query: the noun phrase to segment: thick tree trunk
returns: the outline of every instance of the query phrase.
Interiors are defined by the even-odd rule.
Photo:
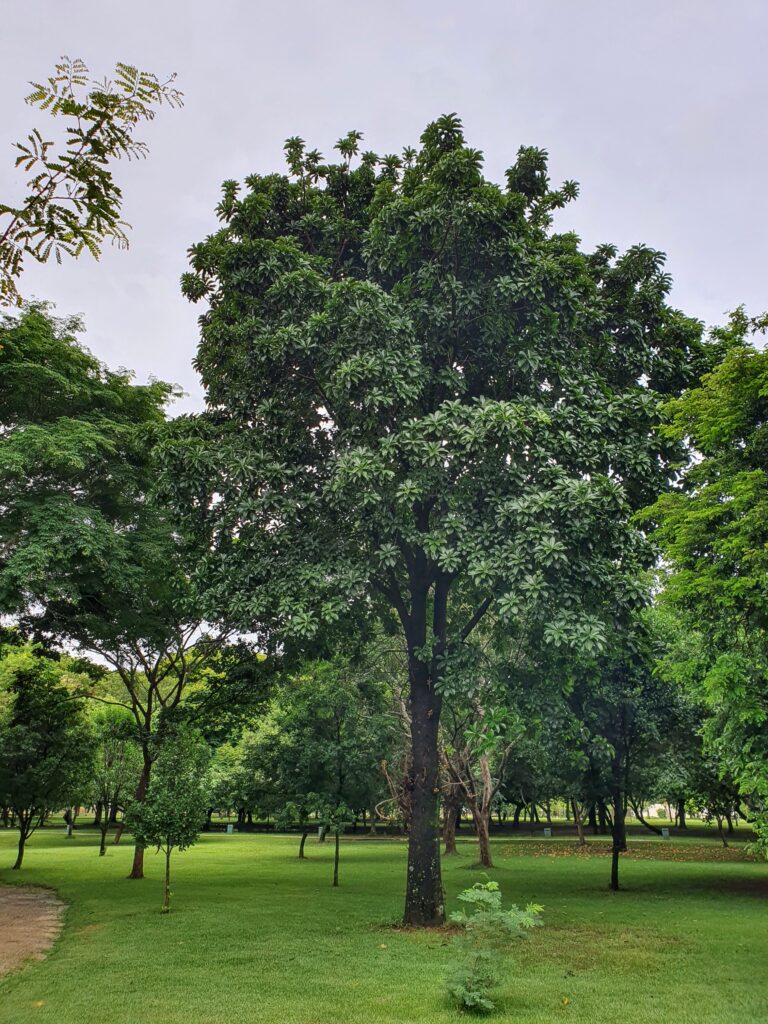
[[[409,833],[408,861],[404,923],[413,926],[437,926],[444,923],[444,902],[441,875],[439,831],[438,731],[441,703],[425,664],[412,655],[409,668],[411,699],[411,715],[412,759],[409,782],[412,812]]]
[[[166,914],[170,912],[170,866],[171,850],[169,846],[166,850],[165,875],[164,892],[164,900],[162,909],[162,913]]]
[[[95,805],[95,811],[93,825],[96,827],[100,827],[103,813],[103,804],[101,800],[98,800]]]
[[[148,789],[151,771],[152,763],[147,750],[145,749],[142,770],[136,791],[135,798],[137,802],[143,802]],[[130,879],[144,879],[144,847],[138,843],[135,844],[133,862],[131,871],[128,877]]]
[[[339,864],[340,842],[340,829],[336,827],[335,834],[334,864],[333,883],[333,887],[338,887],[339,883]]]

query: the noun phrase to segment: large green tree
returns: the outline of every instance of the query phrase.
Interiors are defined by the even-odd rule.
[[[11,811],[19,831],[18,851],[14,869],[21,868],[27,841],[32,833],[43,824],[48,815],[83,799],[89,788],[93,754],[92,737],[79,690],[87,680],[68,670],[67,665],[48,657],[31,646],[5,650],[0,661],[0,805]]]
[[[768,354],[751,343],[753,333],[768,330],[768,317],[752,319],[739,309],[715,336],[724,351],[722,362],[695,387],[669,405],[665,435],[673,440],[686,439],[695,455],[684,469],[680,488],[662,496],[648,514],[668,564],[663,596],[683,618],[683,637],[667,659],[667,668],[694,686],[712,711],[706,726],[706,736],[724,771],[731,773],[743,795],[759,812],[757,826],[764,843],[768,846]]]
[[[652,434],[660,396],[683,386],[700,343],[700,326],[668,307],[663,255],[639,245],[620,257],[610,245],[585,254],[576,235],[551,232],[551,212],[577,195],[575,183],[550,188],[544,151],[522,148],[502,187],[483,178],[481,153],[467,145],[459,119],[449,115],[426,127],[419,149],[381,158],[359,150],[360,134],[352,132],[337,144],[338,161],[328,163],[296,137],[286,144],[289,173],[249,176],[245,188],[227,181],[218,210],[222,228],[192,248],[183,290],[192,301],[205,301],[197,363],[205,387],[209,411],[179,424],[165,451],[167,485],[209,544],[200,572],[209,609],[245,628],[267,621],[281,637],[309,638],[354,607],[399,617],[407,646],[412,727],[411,815],[405,920],[425,926],[444,920],[438,834],[438,734],[443,686],[459,671],[464,644],[489,610],[516,629],[543,620],[547,639],[584,649],[601,645],[605,617],[636,603],[639,594],[627,581],[646,556],[641,535],[628,524],[629,512],[656,495],[666,452]]]
[[[144,761],[135,796],[144,798],[157,748],[158,715],[176,710],[201,669],[215,659],[229,632],[205,624],[196,604],[190,580],[196,558],[177,522],[152,498],[152,447],[165,422],[165,407],[175,390],[160,380],[138,386],[127,372],[110,372],[77,342],[78,321],[55,319],[45,307],[28,307],[20,317],[5,316],[0,327],[0,609],[17,616],[24,630],[51,643],[74,644],[105,659],[120,677],[136,726]],[[131,877],[143,877],[143,850],[138,845]]]

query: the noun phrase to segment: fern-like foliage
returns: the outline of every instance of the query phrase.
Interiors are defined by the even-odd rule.
[[[18,282],[27,256],[44,263],[53,255],[60,264],[63,255],[78,257],[85,249],[98,259],[105,239],[122,248],[128,247],[127,223],[121,219],[122,193],[112,174],[112,162],[118,158],[146,158],[147,145],[133,136],[139,122],[152,120],[160,106],[181,107],[184,95],[174,86],[175,74],[162,81],[153,74],[119,61],[112,79],[94,80],[83,60],[64,56],[44,82],[34,82],[25,102],[64,120],[64,137],[58,145],[34,128],[23,142],[16,142],[16,167],[31,175],[26,184],[26,195],[19,207],[0,204],[0,304],[20,304]]]
[[[453,958],[450,964],[446,980],[449,996],[459,1009],[477,1013],[491,1013],[496,1007],[490,994],[501,982],[510,944],[513,940],[525,937],[528,930],[541,924],[540,916],[543,909],[540,905],[531,903],[523,910],[514,905],[505,910],[502,907],[502,896],[498,883],[490,881],[485,883],[477,883],[459,894],[458,899],[467,907],[450,915],[451,922],[462,926],[462,931],[452,941]]]

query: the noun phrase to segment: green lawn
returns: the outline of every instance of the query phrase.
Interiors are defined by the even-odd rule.
[[[207,836],[192,850],[176,857],[173,914],[161,917],[161,858],[148,855],[148,877],[140,882],[127,881],[131,846],[111,847],[106,858],[97,858],[97,836],[81,832],[70,842],[57,830],[33,836],[22,872],[11,872],[16,833],[0,831],[0,881],[53,885],[68,903],[63,934],[49,957],[0,983],[0,1020],[3,1024],[54,1021],[58,1024],[336,1024],[425,1023],[467,1020],[446,1005],[441,984],[448,941],[442,933],[403,932],[391,928],[401,909],[406,845],[396,840],[343,842],[340,889],[331,889],[332,845],[308,842],[308,861],[296,860],[296,839],[271,836]],[[546,925],[517,947],[495,1021],[527,1022],[723,1024],[765,1022],[768,1002],[768,867],[765,863],[626,860],[622,866],[626,891],[613,895],[607,890],[608,860],[602,857],[502,855],[510,840],[495,842],[498,867],[493,872],[509,901],[544,903]],[[449,906],[457,891],[483,876],[471,869],[474,847],[467,841],[445,867]],[[548,850],[543,844],[530,844],[530,851]],[[566,848],[554,841],[555,854]]]

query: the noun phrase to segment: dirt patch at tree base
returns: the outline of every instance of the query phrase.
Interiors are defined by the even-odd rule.
[[[0,920],[2,924],[0,931],[0,978],[19,968],[29,961],[42,960],[53,944],[61,928],[64,905],[53,891],[41,888],[16,886],[0,886]]]

